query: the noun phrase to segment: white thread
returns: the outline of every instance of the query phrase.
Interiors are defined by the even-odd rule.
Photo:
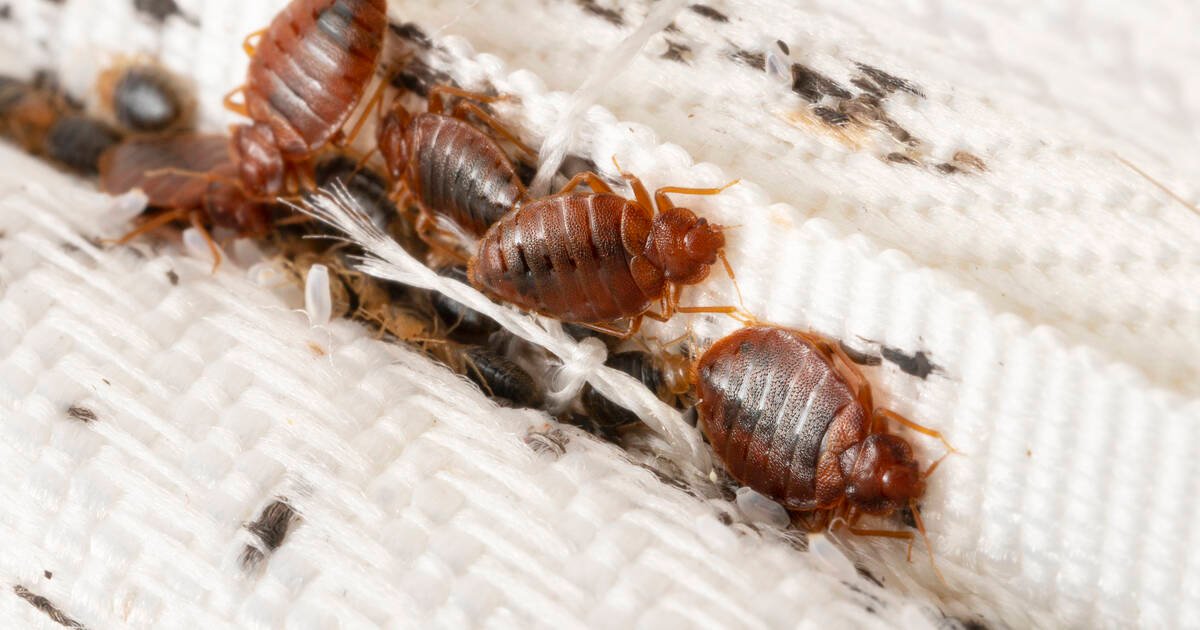
[[[661,0],[653,5],[642,24],[610,51],[604,51],[599,54],[600,62],[591,70],[586,79],[571,95],[567,109],[545,137],[539,151],[539,165],[538,170],[529,188],[530,194],[536,197],[547,194],[552,180],[574,143],[576,131],[586,110],[595,104],[607,84],[615,80],[643,48],[650,38],[671,23],[690,0]]]
[[[570,359],[564,361],[554,373],[552,383],[547,392],[547,398],[552,410],[561,410],[574,400],[589,376],[599,371],[607,357],[607,350],[602,342],[594,338],[585,338],[574,348]]]

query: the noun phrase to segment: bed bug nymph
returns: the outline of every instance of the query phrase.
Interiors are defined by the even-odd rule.
[[[587,172],[576,175],[559,194],[528,201],[502,217],[483,237],[467,271],[472,284],[495,297],[523,308],[569,322],[584,324],[610,334],[627,337],[638,331],[644,317],[666,322],[674,313],[723,313],[745,320],[742,309],[731,306],[678,306],[682,287],[704,281],[711,267],[719,258],[732,280],[735,276],[723,252],[725,241],[722,227],[696,216],[690,209],[674,206],[667,194],[715,195],[735,184],[737,180],[719,188],[660,187],[655,193],[653,201],[638,177],[622,172],[634,191],[634,201],[615,194],[596,173]],[[608,323],[627,319],[630,323],[626,332],[612,328]],[[585,181],[593,193],[572,192]],[[660,312],[649,310],[654,302],[660,302]]]
[[[343,128],[353,113],[376,71],[387,26],[386,0],[293,0],[277,15],[266,30],[248,36],[245,47],[251,58],[245,85],[234,90],[224,99],[227,108],[250,118],[254,122],[236,126],[233,131],[233,148],[240,178],[249,195],[261,198],[275,197],[287,188],[287,177],[307,175],[307,165],[319,150],[332,143],[350,144],[367,116],[363,115],[348,136],[343,138]],[[235,103],[231,97],[241,91],[245,103]],[[382,96],[382,82],[371,103]],[[254,46],[249,43],[257,34],[262,36]]]
[[[156,63],[144,61],[122,61],[102,73],[97,81],[97,92],[102,104],[120,126],[131,133],[157,133],[184,128],[190,125],[195,102],[182,84],[181,80]]]
[[[411,116],[397,98],[379,126],[377,133],[378,146],[394,184],[397,199],[413,199],[421,211],[417,229],[424,236],[435,229],[436,216],[445,216],[475,237],[483,235],[489,227],[526,198],[526,189],[508,156],[494,139],[466,121],[472,116],[526,153],[533,154],[519,139],[474,102],[493,102],[502,98],[468,92],[440,84],[430,89],[428,111]],[[442,113],[450,96],[469,100],[459,100],[448,115]]]
[[[912,543],[913,532],[856,529],[861,515],[885,515],[908,507],[911,511],[921,536],[928,542],[916,503],[925,491],[925,481],[941,460],[922,473],[906,440],[885,431],[889,420],[941,440],[951,452],[956,452],[939,432],[922,427],[887,409],[874,407],[869,384],[836,343],[817,334],[773,326],[750,326],[718,340],[697,360],[692,377],[697,385],[699,424],[733,479],[779,502],[813,532],[829,527],[835,518],[843,518],[853,534],[908,539]]]

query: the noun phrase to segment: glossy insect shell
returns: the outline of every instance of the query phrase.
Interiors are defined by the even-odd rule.
[[[475,257],[470,262],[468,274],[473,284],[496,297],[527,310],[539,312],[569,322],[599,323],[637,316],[663,295],[664,285],[663,272],[643,256],[651,230],[651,220],[640,206],[614,194],[568,193],[542,198],[525,204],[501,218],[482,238]]]
[[[187,99],[170,75],[154,64],[138,64],[122,68],[111,86],[111,105],[114,117],[120,125],[131,132],[140,133],[161,132],[184,124],[188,111]]]
[[[464,372],[467,377],[481,387],[492,397],[512,403],[514,407],[533,408],[539,406],[543,395],[531,375],[518,365],[503,356],[484,347],[472,346],[463,351],[466,361]]]
[[[327,144],[350,118],[372,77],[378,62],[387,25],[386,0],[294,0],[277,15],[259,41],[248,70],[245,99],[251,119],[269,125],[279,149],[286,161],[302,161]]]
[[[427,210],[448,217],[470,233],[479,236],[524,198],[525,189],[510,159],[493,139],[467,122],[442,114],[422,113],[415,116],[404,131],[405,137],[403,145],[392,144],[406,155],[389,156],[385,143],[380,143],[394,174],[402,177]],[[402,165],[392,164],[402,159]]]
[[[863,409],[849,387],[824,354],[798,331],[773,327],[746,327],[714,343],[696,363],[699,422],[733,479],[777,501],[790,510],[807,511],[832,508],[843,498],[859,451],[868,433],[871,410]]]

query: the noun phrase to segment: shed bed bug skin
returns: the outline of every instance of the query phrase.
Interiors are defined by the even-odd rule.
[[[435,291],[429,296],[436,315],[448,329],[446,335],[466,341],[481,341],[500,328],[499,324],[491,318],[454,300],[439,292]],[[438,271],[439,275],[463,282],[467,282],[465,269],[460,266],[442,267]]]
[[[736,180],[720,188],[701,189],[670,187],[657,189],[652,203],[649,193],[635,176],[622,172],[633,188],[635,201],[616,195],[594,172],[576,175],[559,194],[529,201],[502,217],[484,236],[468,266],[468,277],[477,288],[519,307],[570,322],[587,324],[623,337],[637,332],[644,317],[666,322],[675,312],[713,312],[738,316],[742,311],[733,306],[682,307],[678,304],[682,287],[704,281],[711,267],[720,258],[731,278],[734,274],[723,254],[725,240],[722,228],[697,217],[691,210],[674,206],[667,193],[714,195],[735,184]],[[627,331],[619,331],[606,324],[625,319],[631,320]],[[586,181],[594,193],[571,192]],[[649,310],[655,301],[660,303],[660,313]]]
[[[245,187],[254,195],[273,197],[284,190],[286,174],[312,158],[321,148],[341,139],[343,128],[357,107],[377,67],[387,26],[386,0],[293,0],[277,15],[254,46],[247,37],[246,49],[251,55],[246,84],[226,97],[226,107],[250,118],[254,123],[237,126],[233,134],[235,155]],[[236,104],[231,97],[241,91],[246,102]]]
[[[492,102],[502,98],[473,93],[446,86],[435,86],[430,90],[428,111],[412,116],[396,100],[378,128],[377,142],[390,176],[396,184],[398,197],[413,199],[421,210],[420,231],[428,233],[437,216],[446,216],[474,237],[482,236],[490,226],[526,198],[526,189],[509,157],[494,139],[467,122],[468,116],[478,119],[499,135],[528,153],[533,154],[514,135],[472,101]],[[449,115],[442,113],[450,96],[468,99],[457,102]]]
[[[205,236],[214,258],[214,270],[220,259],[219,251],[204,224],[230,228],[245,236],[258,237],[267,234],[269,217],[267,207],[247,197],[236,180],[236,168],[228,153],[228,136],[184,134],[180,135],[131,138],[115,146],[100,159],[100,184],[105,193],[118,194],[139,187],[147,196],[149,206],[162,211],[117,241],[122,244],[143,233],[177,220],[187,220]]]
[[[516,407],[535,408],[540,405],[542,398],[541,391],[532,377],[522,368],[502,355],[480,346],[471,346],[461,352],[465,363],[464,374],[483,389],[491,397],[510,402]]]
[[[912,539],[912,532],[861,530],[853,528],[861,515],[884,515],[910,507],[923,537],[925,531],[915,503],[925,490],[925,478],[937,467],[936,463],[922,474],[905,439],[886,433],[886,422],[894,421],[944,441],[940,433],[915,424],[889,410],[873,406],[869,385],[836,343],[815,334],[779,327],[752,325],[719,340],[702,355],[694,367],[700,425],[733,479],[781,503],[786,509],[806,519],[813,532],[828,526],[834,517],[844,517],[854,533]]]
[[[104,108],[110,112],[117,123],[130,133],[158,133],[170,130],[180,130],[190,125],[194,102],[181,85],[180,81],[159,65],[149,62],[122,62],[103,72],[97,82],[97,92]]]

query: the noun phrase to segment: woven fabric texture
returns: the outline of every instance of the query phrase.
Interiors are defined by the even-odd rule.
[[[667,487],[611,449],[577,435],[557,461],[530,451],[523,438],[549,421],[538,413],[496,411],[458,380],[345,324],[311,330],[290,303],[227,271],[208,278],[198,262],[159,253],[98,252],[84,240],[111,203],[8,151],[4,199],[4,381],[4,525],[12,552],[1,562],[6,577],[92,625],[361,625],[390,623],[788,627],[807,621],[845,626],[939,624],[940,613],[1012,626],[1186,626],[1200,624],[1200,557],[1189,543],[1198,450],[1196,247],[1200,218],[1117,158],[1154,173],[1186,199],[1194,199],[1197,83],[1182,60],[1194,56],[1194,7],[1164,2],[1112,16],[1092,8],[967,9],[948,2],[892,7],[717,2],[683,11],[584,116],[572,149],[612,176],[612,156],[653,186],[743,183],[692,207],[731,230],[729,252],[747,308],[766,320],[819,330],[883,361],[867,372],[883,404],[945,432],[963,453],[942,464],[922,505],[946,586],[896,544],[847,539],[841,547],[886,585],[874,587],[820,537],[802,554],[769,528],[719,524],[729,504]],[[425,60],[469,88],[492,87],[520,98],[498,109],[532,141],[554,132],[587,65],[641,19],[640,4],[545,2],[392,3],[397,21],[416,20],[435,42]],[[121,3],[16,1],[3,31],[19,65],[48,64],[82,95],[109,53],[149,52],[195,80],[209,127],[228,121],[215,106],[244,72],[240,36],[265,23],[280,4],[185,3],[161,24]],[[282,495],[302,517],[284,544],[250,575],[238,563],[251,536],[243,525]],[[691,329],[707,341],[733,328],[730,321],[700,317],[648,330],[665,339]],[[705,470],[695,434],[665,432],[673,456]],[[686,295],[697,303],[733,303],[732,285],[720,277]],[[595,380],[594,356],[564,344],[559,356]],[[865,125],[860,96],[887,84],[896,79]],[[28,601],[13,595],[1,610],[47,623]],[[494,28],[523,19],[578,28]],[[913,438],[924,459],[942,454],[937,442]],[[778,79],[764,70],[783,58],[790,72]],[[97,415],[84,423],[72,404]]]

